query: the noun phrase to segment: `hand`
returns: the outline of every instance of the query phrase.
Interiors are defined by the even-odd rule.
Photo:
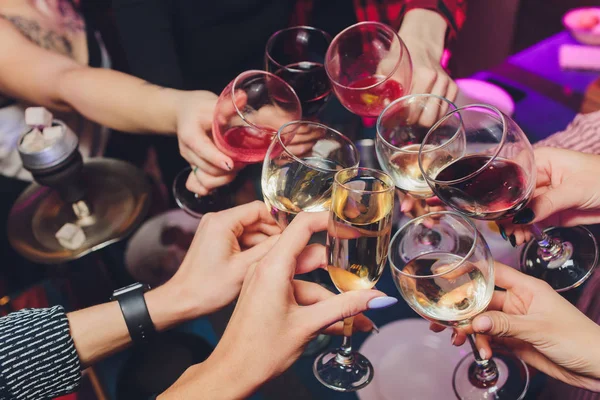
[[[258,261],[269,251],[276,241],[281,231],[269,213],[264,203],[256,201],[251,203],[214,214],[210,213],[203,216],[191,245],[182,264],[174,277],[164,285],[178,300],[181,305],[189,310],[190,318],[211,313],[231,303],[239,294],[243,280],[249,266]]]
[[[515,235],[511,238],[511,243],[520,244],[531,239],[531,234],[525,225],[538,222],[541,226],[571,226],[600,223],[600,186],[596,175],[600,167],[600,156],[563,149],[553,148],[538,148],[534,150],[537,170],[537,181],[534,196],[526,208],[518,213],[511,221],[505,221],[501,225],[507,236]]]
[[[323,253],[306,246],[312,234],[327,229],[328,213],[300,213],[285,230],[272,250],[259,262],[249,269],[235,310],[223,336],[208,360],[197,368],[188,370],[169,394],[176,398],[185,398],[185,393],[191,393],[195,380],[198,387],[227,385],[228,394],[222,394],[215,388],[216,397],[206,398],[246,398],[264,382],[282,373],[300,356],[306,344],[322,330],[332,325],[345,318],[356,315],[369,308],[370,301],[376,298],[385,297],[384,293],[374,290],[359,290],[336,295],[313,291],[316,286],[294,280],[295,273],[323,266]]]
[[[231,182],[237,175],[233,168],[234,164],[232,159],[220,151],[209,136],[212,128],[213,117],[218,97],[213,93],[206,91],[195,91],[191,92],[183,92],[180,101],[180,106],[177,118],[177,132],[181,154],[192,167],[198,169],[190,175],[185,185],[189,190],[202,195],[206,195],[213,189]]]
[[[457,86],[444,70],[440,64],[443,53],[446,28],[446,22],[437,12],[423,9],[413,9],[407,13],[400,29],[399,34],[409,50],[413,65],[413,83],[411,92],[415,94],[430,93],[444,97],[451,101],[455,100],[458,90]]]
[[[558,294],[545,282],[523,274],[512,268],[495,262],[495,284],[507,291],[495,291],[487,312],[476,317],[471,324],[472,330],[478,333],[478,346],[485,355],[492,355],[492,350],[488,341],[506,347],[528,364],[550,376],[571,385],[595,391],[600,391],[600,352],[597,343],[600,338],[600,327]],[[454,337],[454,345],[461,345],[465,339],[463,331]]]

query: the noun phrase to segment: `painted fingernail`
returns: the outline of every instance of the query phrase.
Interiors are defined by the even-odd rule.
[[[516,240],[516,238],[514,234],[513,234],[509,236],[508,239],[512,247],[517,247]]]
[[[492,328],[492,321],[489,317],[485,316],[481,316],[481,317],[476,318],[473,322],[472,326],[475,331],[479,333],[485,333],[491,330]]]
[[[455,341],[457,336],[457,333],[455,332],[453,332],[451,338],[451,344],[454,345],[455,345]]]
[[[226,169],[230,171],[232,170],[232,168],[229,164],[228,162],[224,162],[223,164],[224,164]]]
[[[487,351],[486,353],[485,349],[481,348],[480,350],[479,348],[479,354],[482,359],[486,360],[488,358]]]
[[[531,222],[535,218],[535,214],[532,209],[528,208],[525,208],[517,213],[514,217],[512,221],[515,224],[527,224]]]
[[[380,331],[377,325],[371,321],[372,323],[372,332],[379,334]]]
[[[394,297],[384,296],[380,297],[378,297],[370,300],[367,304],[368,309],[379,309],[388,307],[397,303],[398,299]]]
[[[497,223],[498,228],[501,235],[504,240],[508,241],[508,238],[505,231],[504,227],[500,224]]]

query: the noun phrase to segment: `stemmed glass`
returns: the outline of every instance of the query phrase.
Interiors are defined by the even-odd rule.
[[[284,79],[296,92],[302,104],[303,118],[311,119],[317,116],[331,98],[331,87],[324,67],[325,55],[331,41],[331,35],[317,28],[306,26],[297,26],[284,29],[274,33],[269,39],[266,46],[265,55],[266,70]]]
[[[335,93],[342,104],[350,111],[362,117],[377,117],[389,103],[410,91],[412,76],[412,62],[406,46],[395,31],[387,25],[376,22],[361,22],[345,29],[334,38],[327,52],[325,60],[325,68]]]
[[[384,269],[389,246],[392,224],[394,196],[394,184],[389,175],[377,170],[365,168],[350,168],[338,172],[333,183],[332,204],[328,229],[328,271],[334,284],[340,292],[372,288],[377,283]],[[334,390],[346,392],[361,389],[371,382],[374,372],[373,367],[367,358],[352,349],[351,341],[353,318],[346,318],[344,322],[344,340],[339,349],[321,354],[314,362],[313,370],[318,380],[324,385]]]
[[[497,221],[513,217],[519,211],[524,208],[532,197],[536,186],[536,168],[533,149],[526,136],[516,123],[493,106],[485,105],[470,105],[450,112],[433,126],[422,142],[419,161],[422,174],[438,198],[454,209],[472,218]],[[557,291],[564,291],[578,286],[589,277],[598,260],[598,247],[592,234],[584,227],[566,228],[551,228],[544,231],[533,224],[532,230],[535,240],[526,245],[521,257],[521,268],[523,272],[546,281]],[[464,144],[464,152],[450,155],[445,146],[449,140]],[[461,141],[448,139],[447,131],[460,130]]]
[[[271,144],[264,160],[261,180],[264,199],[277,223],[283,228],[289,224],[296,214],[302,211],[312,212],[327,211],[330,207],[332,187],[335,174],[344,168],[355,167],[359,165],[359,153],[352,141],[339,132],[317,122],[303,121],[293,121],[282,126]],[[302,140],[297,140],[291,145],[292,139],[302,136]]]
[[[418,156],[422,141],[429,130],[440,118],[456,108],[454,104],[444,97],[431,94],[415,94],[402,97],[389,104],[379,116],[376,127],[377,132],[375,145],[378,159],[382,169],[392,177],[397,188],[406,194],[420,200],[422,208],[427,209],[424,200],[433,196],[433,192],[421,174],[418,163]],[[452,138],[457,132],[451,131],[447,133]],[[457,150],[462,152],[462,146],[458,146]],[[451,146],[447,146],[449,151],[453,151]]]
[[[433,322],[452,328],[467,328],[474,317],[485,311],[491,300],[494,292],[494,263],[489,247],[470,219],[456,212],[444,211],[424,215],[410,221],[395,234],[390,245],[389,259],[395,284],[405,300],[419,315]],[[469,334],[468,339],[473,351],[462,359],[454,371],[453,386],[457,398],[464,400],[497,399],[518,400],[525,396],[528,386],[528,369],[523,361],[496,348],[493,357],[488,360],[481,358],[473,336]],[[435,242],[424,241],[419,238],[431,236],[432,231],[443,240]]]
[[[282,79],[268,72],[255,70],[251,70],[238,75],[223,91],[217,101],[213,119],[213,136],[215,144],[222,152],[232,158],[236,165],[232,168],[240,168],[245,165],[262,161],[277,131],[283,124],[300,118],[302,114],[300,101],[292,87]],[[218,196],[197,196],[186,189],[185,182],[189,174],[183,171],[177,177],[173,185],[174,196],[181,207],[193,216],[198,216],[210,210],[208,206],[220,203]],[[231,188],[218,188],[219,193],[230,194]]]

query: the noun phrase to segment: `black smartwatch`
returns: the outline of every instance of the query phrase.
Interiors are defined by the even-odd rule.
[[[119,304],[129,332],[133,342],[137,344],[145,344],[149,342],[156,333],[155,328],[150,316],[144,297],[144,293],[150,289],[149,285],[138,283],[128,286],[114,291],[111,300],[117,300]]]

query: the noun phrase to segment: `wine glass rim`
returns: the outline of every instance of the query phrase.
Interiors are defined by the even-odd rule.
[[[337,169],[332,169],[314,166],[307,163],[292,153],[281,138],[282,133],[288,126],[304,124],[316,126],[333,132],[341,138],[345,142],[350,145],[356,157],[356,164],[349,168],[357,167],[359,162],[359,151],[350,139],[340,132],[330,127],[320,123],[312,121],[298,120],[288,122],[281,126],[276,135],[276,139],[282,147],[286,154],[292,158],[295,161],[310,169],[328,173],[340,171]]]
[[[454,271],[463,265],[473,254],[480,238],[480,233],[471,219],[458,212],[452,211],[441,211],[437,212],[432,212],[413,219],[404,224],[394,235],[391,239],[388,254],[388,260],[392,268],[399,273],[407,277],[415,279],[430,279],[446,275]],[[401,233],[410,226],[415,224],[433,215],[450,215],[458,218],[467,223],[467,224],[473,231],[473,241],[469,250],[453,268],[438,274],[428,275],[415,275],[404,272],[395,265],[392,258],[392,253],[393,245],[397,240]],[[429,252],[422,255],[430,254]]]
[[[497,158],[505,143],[507,134],[507,125],[506,118],[500,110],[494,106],[487,104],[471,104],[456,109],[448,113],[437,122],[432,127],[428,132],[422,142],[419,151],[418,161],[419,167],[423,176],[428,182],[439,183],[447,185],[451,185],[465,181],[479,174],[483,171],[488,168],[491,163]],[[443,181],[431,177],[426,174],[423,167],[421,154],[430,152],[441,148],[447,145],[447,143],[440,145],[430,149],[424,150],[424,146],[428,137],[444,122],[457,112],[462,122],[462,117],[460,112],[470,109],[475,109],[477,108],[483,108],[491,111],[498,116],[502,125],[502,135],[501,139],[497,144],[497,148],[492,156],[486,162],[486,163],[475,171],[463,177],[451,180]]]
[[[388,109],[401,102],[411,99],[411,98],[426,97],[436,98],[445,102],[453,109],[452,111],[457,109],[456,105],[451,101],[445,97],[433,94],[410,94],[397,99],[392,102],[385,107],[379,116],[377,120],[376,127],[376,133],[378,138],[380,138],[385,145],[395,151],[400,153],[413,154],[421,152],[419,146],[419,150],[409,150],[403,149],[393,145],[387,140],[385,139],[383,135],[380,131],[380,127],[382,123],[383,117],[386,113]],[[424,152],[427,152],[431,151],[436,149],[429,149]],[[450,111],[449,111],[440,119],[444,118]],[[438,148],[446,145],[447,144],[435,147]],[[456,136],[457,131],[453,137]]]
[[[311,31],[318,32],[322,34],[326,41],[328,46],[332,43],[332,36],[327,32],[321,29],[314,27],[306,25],[300,25],[298,26],[288,27],[277,31],[270,36],[265,47],[265,56],[274,64],[278,67],[282,69],[286,69],[292,71],[296,71],[305,72],[303,71],[294,69],[283,65],[274,59],[271,55],[270,48],[277,37],[282,33],[291,31],[296,30],[306,30]]]
[[[338,171],[334,177],[334,183],[339,186],[350,192],[360,193],[367,194],[376,194],[389,192],[395,190],[395,185],[392,179],[388,174],[383,171],[371,168],[363,167],[349,167]],[[388,187],[383,189],[377,190],[367,190],[352,188],[346,185],[347,181],[343,183],[340,179],[340,174],[351,170],[354,170],[360,172],[368,172],[372,177],[376,177],[384,182]],[[368,174],[363,176],[369,176]],[[358,176],[358,174],[354,177]]]
[[[336,35],[331,42],[325,56],[325,60],[324,67],[328,77],[335,85],[346,90],[352,91],[357,90],[366,90],[374,88],[388,81],[396,72],[405,56],[406,46],[398,34],[389,26],[383,23],[374,21],[363,21],[350,26],[346,28]],[[344,85],[339,82],[331,76],[328,66],[329,65],[328,60],[334,44],[341,36],[351,30],[364,25],[370,25],[382,27],[386,31],[391,33],[400,43],[400,54],[393,69],[382,80],[371,85],[357,88]]]
[[[302,114],[302,109],[300,100],[297,94],[291,85],[289,85],[286,81],[279,77],[274,74],[267,71],[257,70],[248,70],[239,74],[233,81],[231,85],[231,101],[238,116],[248,125],[260,131],[265,131],[265,127],[258,126],[247,119],[240,110],[237,105],[235,101],[235,91],[239,80],[249,75],[263,75],[267,76],[271,79],[275,79],[284,85],[293,95],[296,101],[297,107],[298,105],[299,116],[303,115]]]

